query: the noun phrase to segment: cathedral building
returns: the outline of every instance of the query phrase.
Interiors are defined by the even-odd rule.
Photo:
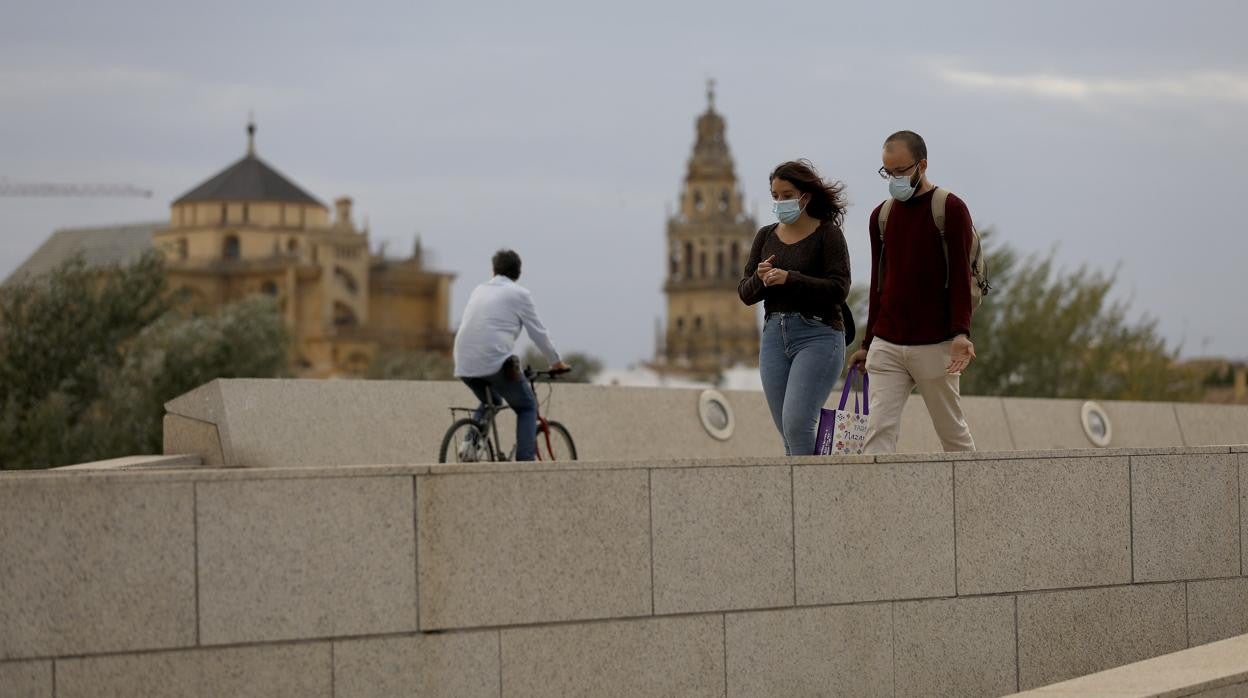
[[[419,245],[408,259],[392,260],[371,253],[368,230],[358,227],[352,217],[352,199],[337,198],[332,219],[328,208],[255,155],[254,124],[248,126],[248,149],[243,158],[173,202],[169,226],[154,233],[154,242],[166,257],[169,286],[197,307],[212,308],[258,293],[275,296],[294,339],[296,371],[308,376],[361,375],[379,350],[386,349],[449,352],[453,338],[449,326],[450,274],[425,270]]]
[[[739,365],[758,366],[760,334],[757,308],[744,306],[736,292],[757,230],[756,220],[745,212],[731,153],[726,140],[724,118],[715,110],[713,81],[708,86],[706,111],[697,118],[695,141],[677,211],[667,222],[667,280],[664,287],[667,300],[666,327],[662,330],[652,368],[660,373],[712,381],[728,368]]]
[[[11,278],[11,282],[46,273],[74,255],[81,255],[88,266],[102,268],[129,263],[154,246],[164,254],[168,288],[198,312],[211,312],[248,296],[263,294],[275,297],[292,340],[294,372],[303,377],[360,376],[378,353],[386,350],[430,351],[449,356],[453,340],[449,314],[452,274],[427,270],[418,239],[411,257],[395,259],[371,252],[368,229],[354,223],[350,197],[337,198],[333,211],[256,155],[254,124],[249,124],[247,149],[244,157],[172,202],[168,222],[58,230]]]

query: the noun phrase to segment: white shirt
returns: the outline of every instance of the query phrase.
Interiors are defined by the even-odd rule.
[[[522,329],[526,330],[529,337],[552,364],[560,361],[560,357],[537,313],[529,291],[506,276],[497,275],[488,282],[477,286],[470,295],[454,344],[455,377],[482,377],[494,374],[501,370],[506,359],[513,354],[516,341]]]

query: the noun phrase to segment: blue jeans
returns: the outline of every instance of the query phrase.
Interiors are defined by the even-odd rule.
[[[825,405],[840,376],[845,360],[844,333],[816,320],[806,318],[798,314],[776,312],[768,317],[763,329],[759,360],[761,380],[772,417],[784,440],[786,455],[810,455],[814,453],[820,409]]]
[[[485,413],[487,396],[485,388],[490,387],[496,405],[502,405],[504,400],[516,414],[516,461],[531,461],[536,459],[537,405],[536,398],[528,381],[522,377],[515,380],[507,380],[501,368],[497,373],[487,376],[461,379],[473,392],[481,403],[474,414],[474,419],[481,421]]]

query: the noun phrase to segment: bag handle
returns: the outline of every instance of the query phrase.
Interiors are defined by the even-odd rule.
[[[869,375],[864,371],[862,375],[863,390],[862,391],[862,406],[859,405],[859,396],[855,391],[854,412],[865,416],[869,416]],[[845,380],[841,398],[838,409],[843,412],[847,405],[849,394],[857,374],[858,370],[856,365],[851,365]]]
[[[852,384],[857,371],[856,365],[851,365],[844,382],[843,390],[838,409],[842,411],[846,408],[847,403]]]

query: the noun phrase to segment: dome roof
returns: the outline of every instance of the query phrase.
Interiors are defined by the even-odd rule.
[[[174,205],[195,202],[251,202],[255,201],[308,204],[326,208],[323,204],[254,154],[254,124],[248,124],[249,139],[248,152],[243,158],[174,201]]]

